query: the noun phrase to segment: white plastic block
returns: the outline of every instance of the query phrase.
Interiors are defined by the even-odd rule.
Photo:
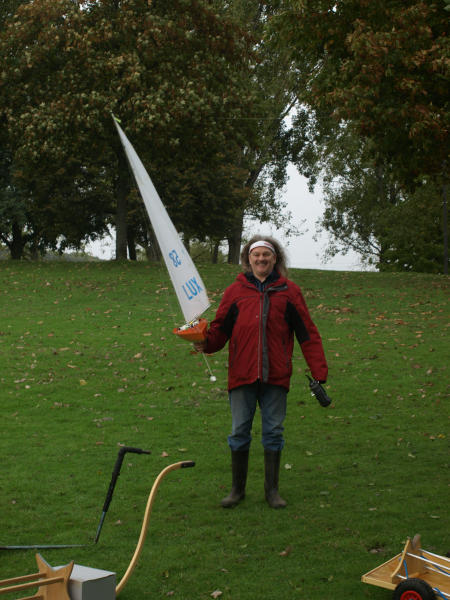
[[[112,572],[79,565],[75,564],[69,582],[69,593],[71,600],[115,600],[116,574]]]

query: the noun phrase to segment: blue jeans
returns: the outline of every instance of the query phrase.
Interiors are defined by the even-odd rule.
[[[251,431],[257,404],[259,404],[262,420],[262,444],[265,449],[279,452],[284,446],[283,432],[284,428],[283,423],[286,415],[287,397],[287,390],[279,386],[255,382],[255,383],[239,387],[229,392],[229,397],[232,419],[232,433],[228,437],[228,443],[232,451],[241,451],[248,450],[252,439]]]

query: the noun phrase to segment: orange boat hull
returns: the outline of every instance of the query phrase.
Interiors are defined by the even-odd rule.
[[[208,323],[207,320],[202,318],[203,319],[199,319],[198,323],[189,327],[186,329],[175,328],[173,331],[174,334],[183,339],[190,342],[195,342],[202,341],[206,339],[206,331]]]

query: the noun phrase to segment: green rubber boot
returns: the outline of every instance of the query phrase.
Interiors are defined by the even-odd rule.
[[[243,451],[231,451],[232,467],[232,488],[228,496],[227,496],[220,501],[223,508],[231,508],[237,505],[245,496],[245,491],[248,469],[249,450]]]
[[[265,496],[268,503],[271,508],[279,509],[280,508],[285,508],[287,504],[285,500],[280,496],[278,491],[279,473],[281,455],[281,451],[273,451],[265,449],[264,451],[265,473]]]

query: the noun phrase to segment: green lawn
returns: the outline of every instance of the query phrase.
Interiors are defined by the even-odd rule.
[[[211,384],[204,360],[170,332],[182,320],[164,268],[148,264],[84,263],[16,263],[0,262],[0,373],[1,395],[0,544],[89,544],[81,548],[41,550],[43,556],[52,566],[70,562],[115,571],[121,579],[137,544],[144,510],[153,481],[164,466],[183,460],[195,460],[196,468],[173,471],[161,482],[141,559],[120,597],[126,600],[172,597],[179,600],[219,597],[224,600],[312,600],[389,599],[391,592],[360,583],[361,575],[401,551],[406,537],[421,533],[424,548],[443,555],[450,550],[449,520],[448,279],[442,276],[291,270],[290,277],[300,284],[323,339],[330,368],[327,390],[335,403],[325,410],[309,395],[303,358],[297,346],[286,424],[286,446],[282,459],[280,489],[289,506],[283,511],[270,510],[264,501],[262,452],[259,420],[255,421],[247,497],[235,510],[223,510],[218,503],[230,485],[229,451],[226,440],[230,425],[226,387],[227,351],[209,358],[217,381]],[[98,544],[92,544],[120,444],[151,450],[151,456],[127,454]],[[224,288],[234,279],[239,267],[199,265],[213,304],[207,316],[212,318]],[[0,551],[0,578],[35,572],[34,551]]]

